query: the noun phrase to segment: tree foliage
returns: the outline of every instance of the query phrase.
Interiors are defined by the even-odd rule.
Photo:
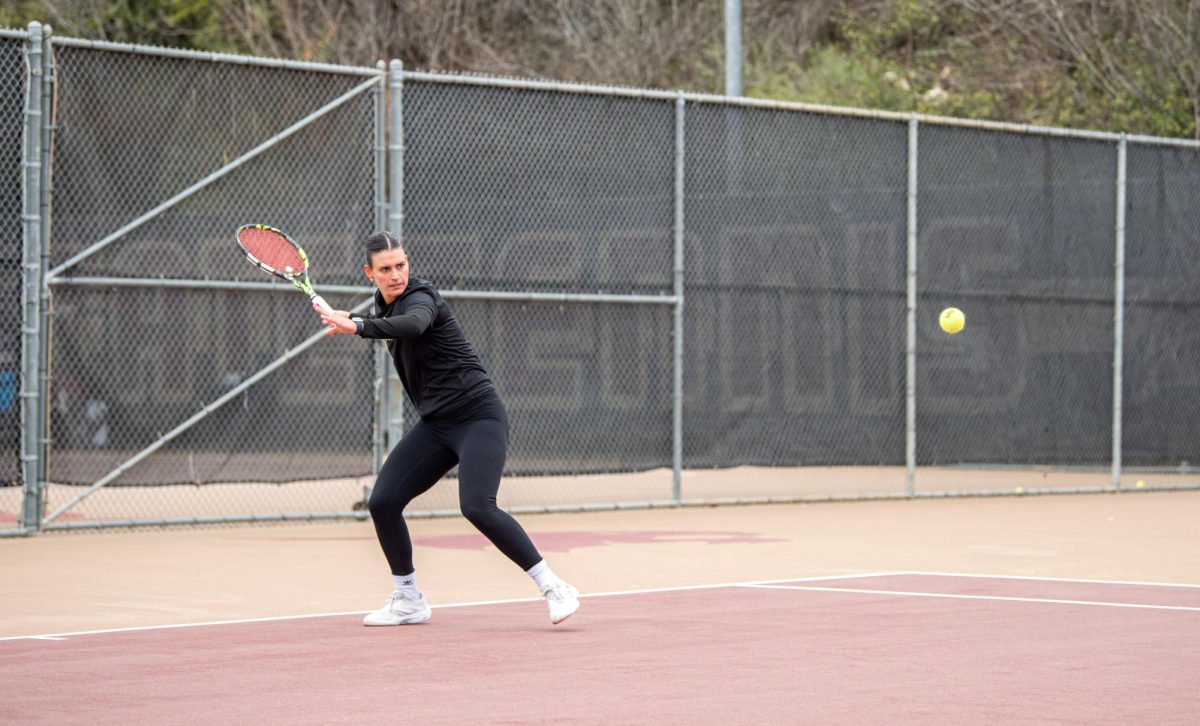
[[[1196,138],[1200,119],[1200,0],[742,0],[746,58],[744,88],[748,95],[801,101]],[[22,25],[33,18],[52,24],[57,34],[352,64],[396,57],[411,68],[549,78],[592,83],[677,88],[720,93],[723,85],[723,0],[123,0],[20,0],[0,7],[0,25]]]

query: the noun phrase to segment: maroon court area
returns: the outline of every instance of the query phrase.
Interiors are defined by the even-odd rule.
[[[548,625],[541,601],[439,608],[427,625],[366,629],[355,615],[70,636],[65,639],[0,641],[1,723],[348,723],[409,721],[416,723],[946,723],[1193,723],[1200,708],[1200,588],[919,575],[891,575],[588,597],[577,615],[558,627]],[[1135,607],[1060,603],[1049,599],[1139,605]]]

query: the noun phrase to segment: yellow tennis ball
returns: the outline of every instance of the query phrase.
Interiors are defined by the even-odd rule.
[[[1141,480],[1137,481],[1136,486],[1138,488],[1144,488],[1146,484],[1144,480]]]
[[[1014,491],[1018,494],[1023,494],[1024,490],[1022,486],[1017,486]]]
[[[950,334],[955,334],[962,330],[965,324],[965,317],[962,311],[957,308],[952,307],[944,309],[940,314],[939,319],[939,326],[946,332]]]

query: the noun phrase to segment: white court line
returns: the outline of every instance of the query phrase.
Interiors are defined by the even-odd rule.
[[[768,587],[784,583],[825,581],[910,575],[991,579],[1017,579],[1060,582],[1173,587],[1200,587],[1182,584],[1080,579],[915,571],[878,572],[793,578],[630,590],[583,594],[580,598],[591,598],[738,587]],[[62,640],[77,636],[201,627],[337,617],[359,616],[371,611],[350,611],[346,612],[320,613],[146,626],[140,626],[47,634],[0,637],[0,641],[25,640]],[[535,602],[541,598],[533,597],[435,605],[432,609],[442,609]],[[1139,606],[1128,604],[1108,604],[1117,607],[1139,607],[1165,609],[1197,609],[1180,606]],[[935,597],[970,597],[894,591],[875,591]],[[1106,604],[1087,601],[1063,601],[1041,600],[1047,602],[1090,604]],[[989,599],[1024,600],[1021,598],[1005,598],[994,596]],[[848,589],[826,588],[831,591],[852,592]],[[984,596],[972,596],[980,600]],[[809,588],[818,591],[822,588]]]
[[[1154,582],[1138,581],[1124,581],[1093,579],[1081,579],[1010,575],[1002,575],[917,571],[891,573],[898,575],[910,575],[944,577],[998,579],[1044,581],[1047,582],[1056,582],[1117,585],[1128,586],[1140,586],[1186,588],[1200,588],[1200,585],[1192,584]]]
[[[771,584],[750,584],[741,586],[748,588],[805,591],[907,596],[914,597],[999,601],[1097,606],[1125,608],[1200,612],[1200,607],[1140,604],[1115,602],[1000,596],[992,596],[904,591],[896,590],[883,590],[852,588],[830,588],[810,586],[791,586]]]
[[[146,626],[139,626],[48,634],[0,637],[0,641],[27,640],[62,640],[77,636],[161,630],[224,625],[242,624],[363,615],[369,611],[356,611],[279,616]],[[773,584],[780,583],[826,581],[897,575],[907,573],[897,572],[866,573],[796,578],[643,589],[582,594],[580,598],[591,598],[627,595],[635,595]],[[541,601],[540,597],[482,601],[437,605],[431,606],[433,610],[455,608],[535,602]]]
[[[265,622],[358,615],[362,615],[365,611],[326,613],[241,619],[218,621],[147,626],[135,626],[131,627],[34,635],[0,637],[0,641],[29,640],[65,640],[71,637],[89,635],[160,630],[235,624]]]

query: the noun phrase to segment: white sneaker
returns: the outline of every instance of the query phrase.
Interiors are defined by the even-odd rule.
[[[550,619],[553,624],[558,624],[567,618],[579,608],[578,592],[574,587],[561,580],[541,588],[541,594],[548,603]]]
[[[432,613],[423,594],[419,595],[417,600],[408,599],[398,592],[393,593],[380,609],[365,616],[363,622],[366,626],[385,626],[420,623],[429,620]]]

